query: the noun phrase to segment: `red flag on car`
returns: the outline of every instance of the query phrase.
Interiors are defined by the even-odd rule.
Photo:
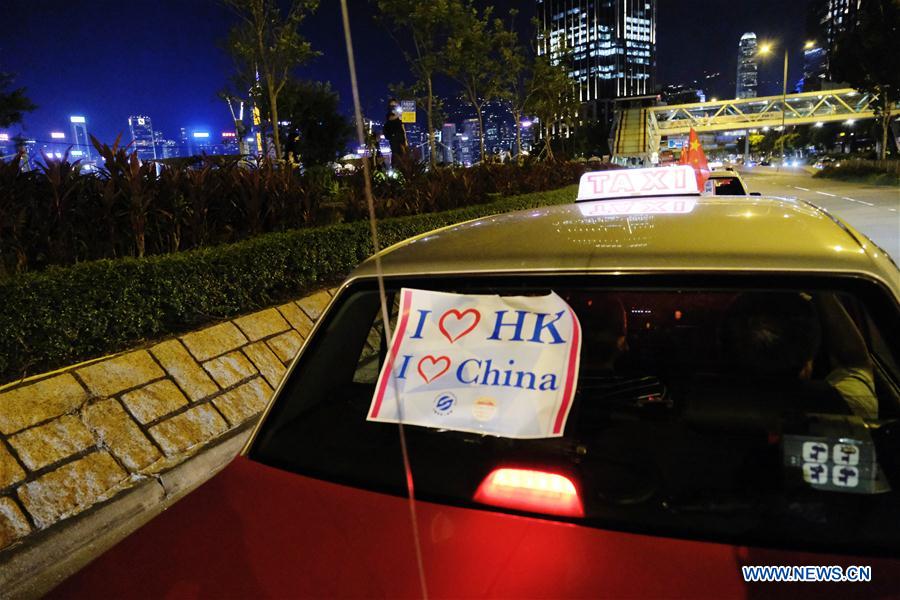
[[[697,180],[698,190],[703,191],[705,182],[709,178],[710,172],[709,166],[696,132],[691,127],[689,138],[683,148],[681,156],[680,164],[689,165],[695,170]]]

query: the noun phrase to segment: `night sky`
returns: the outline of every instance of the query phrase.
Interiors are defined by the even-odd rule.
[[[140,113],[150,115],[156,128],[175,140],[180,127],[222,132],[231,126],[227,106],[215,96],[232,72],[232,61],[220,45],[234,17],[215,0],[1,0],[4,30],[0,37],[0,70],[17,74],[16,86],[24,86],[38,110],[26,115],[24,126],[13,126],[11,133],[21,129],[32,139],[47,140],[52,129],[69,133],[68,114],[85,114],[90,132],[106,142],[122,131],[127,138],[127,116]],[[709,72],[723,72],[721,88],[710,90],[713,95],[732,96],[738,39],[744,31],[755,31],[760,38],[776,40],[781,48],[786,41],[796,50],[791,55],[791,84],[800,74],[807,0],[658,0],[658,82],[687,82]],[[349,0],[364,111],[380,117],[388,83],[410,78],[393,40],[374,20],[371,0]],[[338,0],[322,0],[319,11],[304,23],[304,34],[323,55],[297,72],[300,77],[330,81],[340,95],[345,113],[352,113],[352,101]],[[780,92],[782,62],[780,56],[762,64],[760,95]],[[535,11],[532,0],[494,0],[495,15],[519,7],[518,23],[526,24]],[[440,86],[446,91],[453,90],[446,81]]]

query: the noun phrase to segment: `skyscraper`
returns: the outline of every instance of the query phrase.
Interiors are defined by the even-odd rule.
[[[73,134],[72,138],[73,142],[72,155],[86,162],[91,160],[91,146],[86,126],[86,120],[84,116],[80,116],[72,115],[70,119]]]
[[[821,79],[833,80],[833,74],[831,73],[830,60],[834,53],[838,41],[841,36],[856,25],[860,5],[863,0],[828,0],[826,10],[821,19],[820,29],[824,36],[824,45],[825,55],[823,72],[827,75]]]
[[[803,75],[795,89],[795,92],[810,91],[817,91],[825,88],[825,81],[827,77],[827,54],[825,48],[815,45],[808,48],[804,48],[803,59]]]
[[[455,159],[453,145],[454,145],[456,133],[456,125],[453,123],[444,123],[441,132],[441,138],[442,162],[446,164],[453,164]]]
[[[150,117],[139,115],[129,117],[128,121],[133,143],[133,148],[137,153],[138,158],[142,161],[153,160],[157,159],[156,146],[156,142]]]
[[[538,55],[548,54],[554,63],[564,60],[568,61],[570,77],[574,80],[580,101],[590,107],[589,116],[596,118],[612,99],[651,94],[654,90],[656,70],[656,0],[536,0],[539,24],[538,39]]]
[[[482,132],[477,118],[466,119],[462,123],[462,142],[460,160],[464,165],[468,166],[479,163],[483,158],[481,155],[481,144],[480,144]]]
[[[758,46],[756,33],[748,32],[743,34],[740,40],[737,64],[736,91],[736,98],[748,98],[757,96],[758,76]]]

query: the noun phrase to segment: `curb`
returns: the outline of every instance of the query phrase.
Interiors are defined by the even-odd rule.
[[[112,498],[47,530],[30,535],[24,543],[0,553],[0,588],[3,598],[18,599],[38,598],[46,594],[56,586],[220,471],[238,454],[248,438],[257,419],[252,419],[208,445],[194,456],[172,468],[123,491]]]

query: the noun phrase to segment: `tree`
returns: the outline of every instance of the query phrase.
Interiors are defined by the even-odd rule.
[[[491,21],[492,7],[487,7],[481,13],[467,0],[461,0],[452,4],[449,17],[450,33],[444,52],[444,72],[462,87],[464,97],[474,110],[479,124],[480,154],[483,161],[486,156],[485,151],[483,117],[483,108],[486,103],[497,98],[503,86],[505,75],[505,66],[501,60],[499,50],[507,34],[500,20]]]
[[[765,151],[765,145],[767,138],[765,134],[756,132],[758,133],[749,133],[749,144],[750,148],[753,152],[757,152],[770,151],[770,149]]]
[[[8,127],[13,124],[21,122],[25,112],[33,111],[36,107],[25,95],[25,88],[20,88],[9,90],[7,89],[12,86],[14,79],[12,75],[5,73],[0,73],[0,127]]]
[[[547,54],[535,57],[531,79],[528,85],[534,90],[526,107],[528,113],[537,116],[544,145],[542,152],[548,160],[554,160],[551,139],[555,130],[563,126],[571,126],[580,105],[575,95],[573,84],[568,75],[567,69],[562,60],[554,64]]]
[[[239,153],[242,157],[248,154],[245,138],[248,129],[244,122],[243,117],[245,102],[243,98],[233,93],[226,89],[222,89],[217,95],[220,99],[224,100],[228,106],[235,128],[235,132],[237,137]],[[239,107],[235,112],[235,105]]]
[[[574,153],[586,157],[610,155],[609,142],[609,130],[605,123],[600,120],[581,124],[577,127],[573,136],[572,147]]]
[[[339,111],[339,97],[327,83],[291,79],[286,83],[279,97],[281,122],[285,124],[279,127],[284,143],[285,153],[295,161],[299,160],[306,167],[326,164],[334,161],[345,148],[352,131],[350,123]]]
[[[319,0],[291,0],[288,11],[284,15],[276,0],[222,0],[239,17],[239,22],[231,31],[226,44],[237,64],[238,78],[246,89],[255,89],[254,96],[257,100],[264,96],[268,108],[276,156],[280,160],[283,156],[279,132],[278,98],[295,68],[306,63],[319,54],[312,50],[310,43],[299,33],[298,28],[306,16],[317,9]]]
[[[900,92],[900,70],[895,62],[900,54],[900,3],[895,0],[868,0],[860,4],[857,23],[846,31],[837,41],[831,61],[832,74],[836,79],[845,81],[856,89],[878,95],[875,111],[881,122],[880,158],[884,159],[886,155],[893,108]]]
[[[534,92],[533,81],[530,77],[532,63],[528,59],[525,48],[521,43],[513,22],[517,15],[517,11],[511,9],[509,29],[501,33],[499,31],[497,40],[499,57],[504,67],[501,88],[498,93],[499,97],[507,102],[515,122],[517,159],[520,163],[522,159],[521,124],[522,118]]]
[[[437,135],[431,133],[438,131],[446,119],[447,115],[445,109],[444,99],[434,93],[428,94],[426,89],[417,82],[412,85],[407,85],[403,82],[388,85],[392,97],[399,99],[414,99],[418,110],[424,111],[428,137],[428,141],[431,152],[429,161],[432,166],[436,166],[437,162],[434,152],[437,148]]]
[[[442,59],[441,55],[445,41],[449,12],[449,0],[430,0],[426,2],[419,0],[378,0],[377,4],[381,15],[381,19],[396,40],[415,79],[412,85],[407,87],[402,84],[396,86],[406,94],[410,94],[416,99],[417,105],[425,111],[428,140],[432,165],[436,164],[436,147],[434,131],[439,120],[435,118],[440,110],[433,89],[434,79]]]

